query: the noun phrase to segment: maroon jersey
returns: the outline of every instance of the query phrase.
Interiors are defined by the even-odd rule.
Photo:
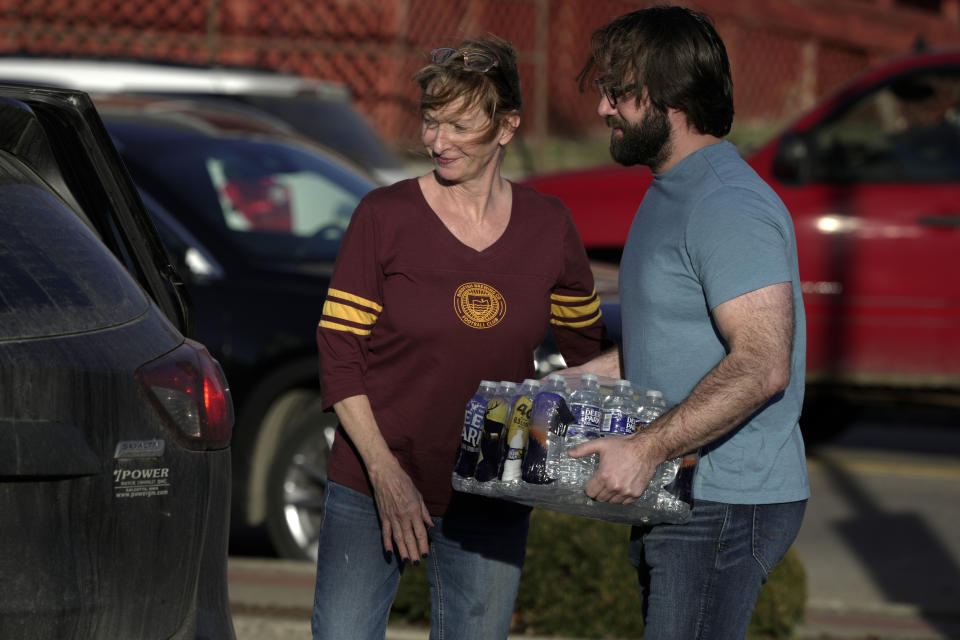
[[[377,424],[392,452],[420,491],[431,514],[443,515],[451,497],[451,474],[456,458],[466,404],[482,379],[518,381],[534,376],[533,354],[550,325],[567,364],[577,365],[599,354],[604,328],[585,251],[568,211],[560,201],[524,186],[512,185],[513,201],[509,223],[499,240],[481,252],[460,243],[428,205],[415,178],[372,191],[359,203],[343,240],[317,332],[323,401],[326,408],[347,397],[364,394],[369,398]],[[362,462],[342,427],[337,434],[328,468],[329,479],[370,495],[371,491]]]

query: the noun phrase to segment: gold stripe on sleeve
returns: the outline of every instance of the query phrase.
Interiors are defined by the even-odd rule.
[[[551,305],[551,311],[552,315],[562,318],[576,318],[595,314],[600,306],[600,300],[595,298],[588,304],[577,306],[566,306],[554,304]]]
[[[562,327],[573,328],[581,328],[596,323],[601,317],[602,313],[598,310],[596,314],[584,320],[574,322],[561,320],[554,318],[550,319],[551,324]]]
[[[367,307],[372,309],[379,313],[382,309],[382,305],[370,300],[333,288],[328,288],[328,297],[331,296]]]
[[[556,294],[551,294],[550,297],[553,302],[575,303],[585,303],[596,297],[596,289],[594,288],[593,292],[587,296],[568,296]]]
[[[324,303],[322,314],[335,319],[344,320],[359,324],[372,326],[377,320],[377,314],[370,312],[361,310],[351,306],[329,300]]]
[[[370,335],[371,331],[370,329],[363,329],[345,325],[327,320],[320,320],[319,327],[334,330],[347,332],[362,336]]]

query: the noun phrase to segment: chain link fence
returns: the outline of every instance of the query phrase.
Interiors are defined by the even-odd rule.
[[[0,52],[113,57],[266,67],[347,84],[357,105],[383,137],[399,146],[417,145],[417,91],[410,80],[434,46],[454,45],[465,37],[493,33],[512,41],[518,51],[526,107],[522,135],[534,144],[550,136],[581,138],[604,129],[595,113],[596,96],[579,92],[574,79],[586,59],[589,35],[614,16],[655,3],[615,0],[313,0],[0,0]],[[738,125],[782,123],[874,61],[908,50],[919,36],[932,46],[960,42],[957,0],[918,3],[901,0],[813,0],[790,2],[704,0],[687,4],[711,14],[728,47],[734,78]]]

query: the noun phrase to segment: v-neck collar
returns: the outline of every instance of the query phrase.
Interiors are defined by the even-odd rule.
[[[418,179],[414,177],[411,182],[418,195],[423,211],[431,221],[430,224],[439,227],[439,233],[448,239],[447,243],[460,251],[469,252],[468,256],[489,257],[497,254],[513,232],[516,225],[517,191],[516,185],[512,181],[508,181],[511,189],[511,208],[508,223],[504,230],[496,240],[484,249],[478,250],[464,243],[452,233],[428,202]]]

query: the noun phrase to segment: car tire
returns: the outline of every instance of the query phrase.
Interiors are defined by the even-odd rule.
[[[315,401],[306,409],[291,427],[279,448],[270,468],[267,490],[267,528],[276,552],[282,557],[316,561],[317,545],[322,517],[323,502],[327,481],[326,468],[338,420],[332,414],[324,412],[320,403]]]

